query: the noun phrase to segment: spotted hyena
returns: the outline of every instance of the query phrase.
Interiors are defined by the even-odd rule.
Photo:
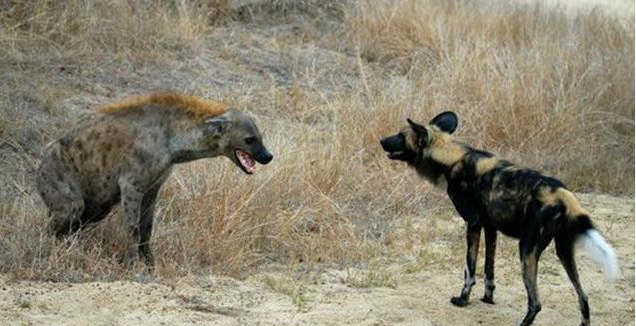
[[[250,116],[238,110],[228,110],[218,103],[175,93],[155,93],[149,95],[137,97],[101,108],[93,118],[86,119],[64,136],[47,147],[37,171],[37,188],[49,210],[49,230],[59,237],[79,229],[84,225],[102,220],[118,202],[122,201],[124,210],[124,221],[132,238],[127,246],[126,263],[134,263],[141,254],[148,266],[153,266],[154,261],[148,244],[151,234],[156,197],[161,186],[170,174],[173,165],[204,158],[224,156],[230,159],[245,173],[252,174],[255,170],[255,161],[266,165],[274,156],[264,147],[259,130]]]
[[[494,261],[497,231],[519,240],[519,252],[524,281],[528,298],[527,312],[520,325],[525,326],[530,325],[541,308],[537,290],[537,266],[540,255],[554,238],[557,254],[577,293],[582,317],[582,325],[590,325],[588,300],[580,284],[574,257],[574,245],[577,240],[602,264],[610,278],[617,276],[618,267],[613,249],[596,230],[589,216],[581,207],[575,197],[561,181],[544,175],[537,171],[517,166],[490,153],[472,148],[453,139],[452,135],[458,124],[457,116],[451,112],[444,112],[432,119],[427,126],[410,121],[398,134],[382,139],[381,144],[390,159],[404,161],[432,183],[445,187],[450,198],[460,216],[465,220],[467,227],[466,239],[467,243],[466,265],[464,271],[464,283],[460,295],[451,299],[452,305],[467,306],[471,289],[475,282],[475,271],[480,235],[483,228],[485,236],[485,293],[481,301],[493,304],[494,280]]]

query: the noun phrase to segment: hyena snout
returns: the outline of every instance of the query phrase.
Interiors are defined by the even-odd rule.
[[[254,159],[259,163],[265,165],[272,161],[273,157],[273,155],[266,147],[262,146],[261,147],[254,155]]]
[[[243,150],[239,149],[235,150],[233,160],[245,173],[249,174],[253,174],[255,171],[255,162],[264,165],[268,164],[269,162],[273,160],[273,155],[263,144],[257,143],[259,144],[254,144],[248,148]]]

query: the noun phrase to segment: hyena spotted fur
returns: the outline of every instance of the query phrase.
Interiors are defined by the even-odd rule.
[[[140,254],[151,269],[155,262],[149,246],[152,229],[155,201],[160,188],[169,175],[173,165],[199,159],[220,156],[228,157],[248,175],[255,171],[255,161],[267,165],[274,156],[264,147],[259,130],[249,115],[241,111],[226,108],[221,104],[194,97],[167,92],[136,97],[101,108],[94,117],[85,119],[60,139],[50,144],[45,150],[44,156],[37,170],[37,188],[49,211],[49,230],[58,237],[73,232],[90,223],[97,222],[105,218],[115,204],[121,201],[124,209],[124,220],[131,239],[127,245],[126,262],[132,265]]]
[[[554,238],[557,255],[576,291],[582,316],[582,325],[590,325],[590,315],[588,301],[580,283],[574,256],[574,246],[577,241],[604,267],[609,279],[617,277],[619,271],[614,251],[595,228],[589,216],[581,207],[575,197],[561,181],[544,175],[537,171],[517,166],[490,153],[472,148],[453,139],[452,135],[458,124],[457,116],[451,112],[444,112],[432,119],[428,125],[421,125],[409,120],[407,125],[398,134],[381,139],[381,144],[390,159],[404,161],[432,183],[446,188],[447,192],[459,215],[465,220],[467,229],[466,237],[467,247],[464,281],[460,295],[451,299],[452,305],[467,306],[472,287],[475,283],[475,269],[481,230],[484,230],[486,251],[485,256],[485,292],[482,301],[493,305],[494,279],[494,265],[497,231],[519,240],[519,256],[528,299],[526,315],[519,325],[524,326],[530,325],[541,308],[537,288],[538,261],[545,248]]]

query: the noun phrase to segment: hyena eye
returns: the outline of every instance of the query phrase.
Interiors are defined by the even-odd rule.
[[[256,140],[256,138],[254,137],[248,137],[244,139],[244,142],[249,145],[250,144],[254,143]]]

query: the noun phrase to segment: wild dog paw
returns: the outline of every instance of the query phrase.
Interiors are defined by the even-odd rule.
[[[480,299],[480,300],[485,303],[488,304],[495,304],[492,297],[484,296]]]
[[[452,304],[458,307],[463,307],[467,305],[468,303],[468,298],[463,297],[459,296],[461,297],[452,297],[450,301]]]

